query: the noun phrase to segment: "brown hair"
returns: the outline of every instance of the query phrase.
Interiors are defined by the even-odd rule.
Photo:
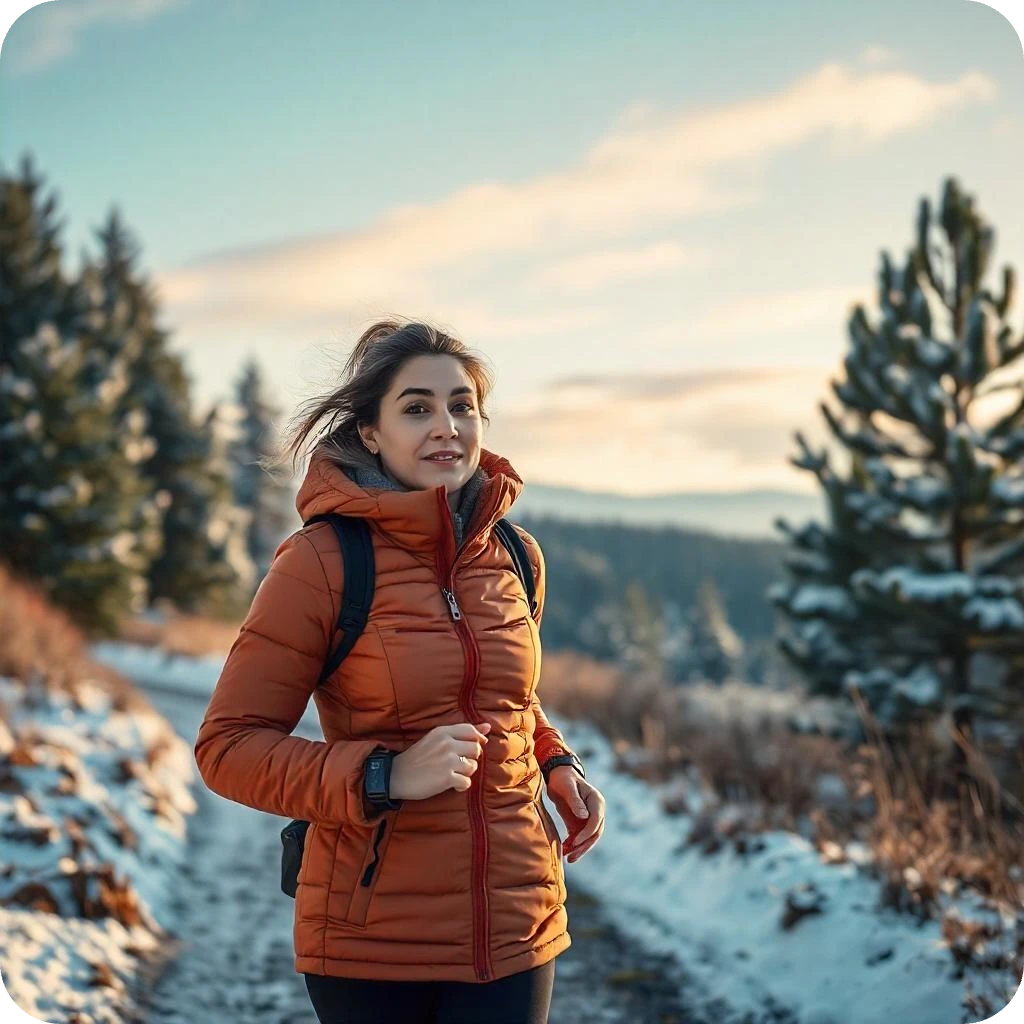
[[[285,432],[285,440],[279,454],[260,462],[268,469],[291,456],[293,474],[303,445],[316,430],[315,440],[308,450],[309,454],[324,452],[339,465],[380,468],[378,458],[367,450],[357,429],[359,425],[377,423],[382,399],[407,360],[419,355],[449,355],[459,360],[475,385],[481,416],[490,423],[483,406],[493,387],[493,374],[481,358],[457,338],[423,322],[390,320],[377,321],[364,331],[345,362],[341,385],[329,393],[315,397],[302,404]],[[326,417],[328,422],[317,432],[317,428]]]

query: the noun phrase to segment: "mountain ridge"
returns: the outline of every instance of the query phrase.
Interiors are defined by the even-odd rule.
[[[530,515],[589,521],[616,521],[645,526],[668,525],[738,536],[781,540],[783,534],[772,525],[778,515],[798,524],[810,518],[823,519],[825,510],[822,495],[768,488],[754,488],[727,492],[707,491],[680,491],[663,494],[625,495],[609,491],[591,491],[551,484],[525,483],[514,510]]]

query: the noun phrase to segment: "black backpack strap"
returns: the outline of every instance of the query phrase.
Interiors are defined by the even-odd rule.
[[[511,555],[514,565],[525,589],[531,614],[535,619],[537,610],[536,589],[532,566],[524,541],[509,520],[502,518],[495,523],[494,529],[499,538]]]
[[[336,628],[342,635],[340,643],[326,661],[317,684],[321,684],[334,672],[351,649],[365,627],[374,592],[375,570],[372,536],[364,518],[329,513],[311,517],[304,526],[320,521],[330,522],[338,539],[344,570],[343,590]]]

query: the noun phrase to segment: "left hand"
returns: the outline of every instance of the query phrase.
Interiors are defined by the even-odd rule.
[[[578,824],[572,816],[587,819],[574,844],[562,850],[571,864],[581,857],[602,837],[604,827],[606,802],[600,791],[586,780],[571,765],[560,765],[550,772],[546,788],[570,834]]]

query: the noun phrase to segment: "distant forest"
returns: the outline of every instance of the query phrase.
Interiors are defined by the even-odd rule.
[[[783,577],[784,544],[768,540],[743,540],[674,527],[643,527],[617,523],[579,523],[549,517],[510,516],[537,538],[544,552],[549,590],[541,628],[545,648],[587,648],[580,627],[603,608],[620,605],[630,582],[639,585],[655,607],[670,602],[686,611],[696,604],[701,583],[709,577],[719,590],[729,623],[746,642],[755,642],[772,636],[776,614],[765,593],[769,585]]]

